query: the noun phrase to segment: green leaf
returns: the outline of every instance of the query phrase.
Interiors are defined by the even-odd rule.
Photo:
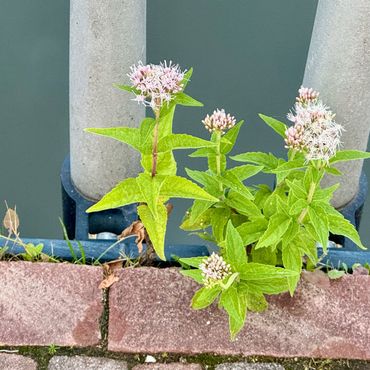
[[[109,209],[115,208],[134,203],[145,202],[145,197],[141,192],[138,185],[137,180],[133,178],[128,178],[121,182],[108,193],[98,202],[94,205],[87,209],[86,213],[101,211]]]
[[[233,271],[238,272],[243,271],[247,262],[247,256],[245,247],[241,237],[230,221],[229,221],[227,225],[226,235],[225,252],[225,257],[226,261],[230,264]]]
[[[203,282],[203,280],[202,271],[197,269],[192,269],[190,270],[180,270],[180,273],[184,276],[190,277],[190,278],[194,279],[197,283],[202,284]]]
[[[287,230],[292,220],[284,215],[280,214],[275,214],[270,218],[269,223],[267,229],[261,237],[255,247],[256,249],[270,246],[274,246],[280,242],[284,234]]]
[[[340,185],[338,184],[336,184],[327,188],[321,189],[320,188],[316,189],[313,198],[313,202],[318,201],[322,201],[329,202],[333,196],[334,192],[338,189]]]
[[[138,214],[140,218],[143,223],[152,243],[156,253],[163,260],[165,260],[164,245],[166,231],[167,221],[168,216],[166,207],[162,204],[157,204],[156,215],[155,217],[147,205],[141,205],[137,207]]]
[[[159,201],[160,191],[165,179],[165,176],[157,176],[153,177],[147,173],[140,173],[137,179],[137,183],[142,194],[144,195],[145,201],[147,204],[154,217],[157,217],[157,205]],[[169,200],[167,198],[165,201]]]
[[[211,213],[211,219],[212,233],[217,241],[218,241],[218,243],[224,240],[225,236],[225,227],[227,223],[230,218],[230,214],[231,212],[229,208],[214,208]]]
[[[331,214],[328,216],[330,232],[336,235],[342,235],[350,239],[361,249],[366,250],[367,248],[363,245],[361,241],[358,233],[354,226],[347,220],[338,212],[338,215]]]
[[[208,157],[208,166],[209,170],[213,172],[215,174],[217,174],[217,158],[216,154],[210,154]],[[220,157],[220,169],[222,173],[226,168],[226,156],[223,154],[221,154]]]
[[[203,256],[198,256],[200,257],[181,258],[179,260],[181,263],[187,266],[196,268],[198,269],[200,264],[207,258]]]
[[[190,96],[182,92],[178,93],[177,92],[175,99],[176,104],[182,105],[185,106],[193,106],[202,107],[203,105],[204,104],[196,100]]]
[[[136,95],[140,94],[140,91],[129,85],[115,84],[113,84],[113,86],[121,90],[133,93]]]
[[[341,171],[334,167],[330,167],[326,166],[324,169],[326,173],[331,174],[329,175],[340,176],[344,174]]]
[[[277,133],[284,138],[285,138],[285,131],[287,130],[287,126],[282,122],[277,120],[274,118],[268,116],[262,115],[264,114],[259,114],[259,117],[269,126]]]
[[[157,175],[167,176],[171,176],[176,174],[177,168],[176,162],[174,156],[172,152],[164,152],[158,153],[157,162]],[[152,155],[151,154],[147,155],[142,155],[141,164],[145,171],[149,174],[151,174],[152,162]]]
[[[308,195],[307,191],[306,190],[302,185],[301,181],[297,180],[291,181],[287,179],[286,182],[290,190],[297,199],[302,199],[306,200]]]
[[[288,290],[288,285],[287,278],[291,277],[298,276],[297,272],[278,267],[276,267],[269,265],[254,263],[248,263],[244,271],[240,273],[240,278],[244,281],[242,282],[246,284],[253,290],[259,291],[266,294],[278,294]]]
[[[249,221],[244,223],[237,227],[237,230],[243,241],[244,246],[245,245],[249,245],[257,241],[263,234],[266,230],[267,228],[268,222],[266,219],[262,218],[261,219],[257,219],[250,222]]]
[[[216,153],[215,149],[213,148],[203,148],[199,149],[190,154],[189,157],[196,158],[206,158],[210,156],[211,155],[215,155]]]
[[[236,192],[232,190],[228,194],[225,200],[224,201],[230,208],[235,209],[239,213],[247,216],[251,218],[252,219],[259,218],[263,217],[263,216],[260,209],[256,206],[254,202]]]
[[[190,135],[184,134],[171,134],[162,138],[158,143],[158,152],[164,152],[179,149],[188,149],[195,148],[210,147],[215,146],[215,143],[199,138]]]
[[[226,172],[223,176],[219,176],[218,179],[221,182],[227,187],[233,190],[239,194],[247,199],[253,199],[253,195],[252,194],[248,189],[238,178],[238,177],[233,174],[229,172]]]
[[[216,176],[215,176],[211,173],[193,170],[188,169],[186,168],[185,170],[188,176],[195,181],[201,184],[206,188],[205,190],[215,196],[220,196],[223,192],[220,188],[220,183]]]
[[[268,247],[266,248],[262,248],[258,249],[252,248],[251,254],[252,256],[252,262],[275,266],[277,262],[277,256],[276,249],[275,251],[272,247]]]
[[[289,171],[303,168],[307,167],[303,160],[299,159],[295,159],[295,160],[290,161],[279,164],[276,168],[271,171],[274,173],[285,172],[289,172]]]
[[[370,158],[370,152],[366,152],[357,150],[342,150],[337,152],[335,156],[330,159],[329,162],[331,164],[346,161]]]
[[[220,301],[220,305],[225,309],[229,316],[229,327],[232,341],[243,327],[247,312],[246,308],[246,304],[245,300],[243,296],[239,294],[237,289],[235,286],[231,286],[229,289],[225,290],[221,293]]]
[[[127,144],[140,152],[140,131],[138,128],[122,127],[115,127],[111,128],[88,128],[84,131],[107,137],[112,138],[119,141]]]
[[[200,222],[202,218],[204,218],[205,213],[207,213],[207,216],[210,216],[209,211],[208,213],[209,208],[213,206],[216,203],[207,201],[195,200],[192,207],[191,206],[190,217],[190,223]],[[205,222],[205,220],[202,221]]]
[[[155,120],[152,118],[145,118],[142,122],[139,129],[140,141],[140,150],[142,154],[151,154],[152,150],[153,142],[153,132],[155,124]]]
[[[197,185],[189,180],[178,176],[169,176],[165,178],[160,191],[160,196],[180,198],[195,199],[209,201],[214,203],[219,201],[219,199],[214,197],[201,188]]]
[[[272,193],[272,190],[268,187],[270,186],[266,185],[262,184],[264,185],[258,185],[258,190],[254,195],[254,201],[257,206],[261,209],[263,209],[266,201]]]
[[[299,281],[300,276],[302,269],[302,257],[300,249],[293,243],[287,244],[283,243],[282,251],[282,255],[283,263],[284,267],[289,270],[296,271],[298,274],[298,276],[292,276],[287,278],[289,289],[291,296],[293,296],[294,292]]]
[[[198,290],[195,294],[192,299],[192,303],[191,305],[193,309],[202,309],[207,307],[213,303],[216,298],[217,298],[221,291],[220,285],[216,285],[212,287],[204,287]]]
[[[327,273],[327,274],[330,280],[331,279],[338,279],[344,276],[345,275],[345,271],[342,271],[335,269],[331,270],[330,269]]]
[[[231,173],[235,176],[241,181],[243,181],[253,176],[262,171],[264,167],[262,166],[257,166],[248,164],[246,165],[237,166],[227,171],[227,173]]]
[[[243,162],[253,163],[258,165],[265,166],[263,167],[270,170],[277,167],[279,163],[278,158],[276,158],[273,154],[269,153],[269,154],[261,152],[247,152],[249,153],[238,154],[240,155],[231,156],[230,158],[236,161]]]
[[[318,242],[320,242],[322,246],[324,251],[326,251],[328,243],[329,237],[329,231],[328,218],[325,212],[321,211],[320,208],[314,208],[310,206],[308,209],[308,213],[310,221],[315,230],[316,233],[318,237]]]
[[[176,105],[174,101],[171,101],[168,105],[164,105],[161,110],[160,114],[159,127],[160,127],[159,132],[159,139],[160,139],[171,134],[172,134],[172,129],[174,113],[175,111]]]
[[[306,200],[304,199],[297,199],[299,200],[295,201],[289,209],[289,214],[292,215],[296,215],[302,212],[302,210],[308,207],[308,204]]]
[[[184,77],[182,81],[183,89],[183,91],[189,82],[193,73],[193,68],[190,68],[184,75]]]
[[[234,127],[227,131],[225,135],[223,137],[222,136],[220,149],[222,154],[228,154],[233,148],[235,144],[237,138],[239,134],[240,129],[244,122],[243,120],[240,120]]]
[[[268,304],[264,296],[259,290],[255,290],[250,286],[249,285],[242,282],[242,283],[238,284],[238,288],[239,294],[243,294],[245,298],[247,307],[250,311],[257,312],[262,312],[266,310],[268,306]]]

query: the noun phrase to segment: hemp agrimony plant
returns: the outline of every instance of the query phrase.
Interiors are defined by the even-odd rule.
[[[178,65],[163,63],[157,65],[140,63],[136,66],[131,67],[129,78],[132,85],[115,85],[120,89],[135,94],[134,100],[151,108],[153,113],[153,117],[144,118],[139,128],[122,127],[108,128],[91,128],[86,131],[124,142],[140,152],[143,171],[138,177],[125,179],[114,188],[97,203],[88,209],[87,212],[94,212],[123,206],[134,203],[139,203],[138,214],[145,228],[148,237],[146,241],[148,248],[152,245],[160,258],[165,260],[164,244],[168,213],[166,204],[170,198],[187,198],[205,201],[218,202],[218,199],[189,180],[176,175],[177,167],[173,153],[175,149],[206,148],[215,147],[215,143],[185,134],[173,134],[172,127],[175,109],[177,105],[190,106],[203,106],[200,102],[185,94],[184,90],[192,75],[192,69],[186,72],[181,71]]]
[[[340,162],[370,157],[370,153],[354,150],[338,150],[343,129],[335,120],[335,116],[319,98],[319,94],[311,89],[301,87],[293,109],[287,117],[294,124],[289,128],[283,123],[271,117],[259,115],[274,131],[282,137],[288,150],[287,160],[262,152],[249,152],[229,157],[234,161],[246,163],[229,169],[227,165],[227,156],[235,144],[242,122],[235,124],[235,119],[220,109],[204,119],[203,124],[212,133],[210,141],[216,145],[196,150],[190,157],[204,157],[208,159],[208,171],[187,170],[188,176],[203,186],[204,190],[219,201],[202,200],[196,199],[187,213],[181,226],[182,230],[196,231],[200,237],[215,242],[219,247],[219,254],[213,254],[207,258],[201,257],[180,259],[183,268],[182,273],[193,278],[203,286],[195,294],[192,300],[192,308],[199,309],[207,307],[217,299],[220,307],[228,312],[231,335],[233,339],[244,325],[248,310],[260,312],[268,307],[264,294],[276,294],[286,291],[293,295],[300,277],[303,263],[315,265],[319,262],[317,244],[321,245],[325,254],[327,250],[329,234],[342,235],[354,241],[360,248],[365,249],[354,226],[330,205],[330,201],[338,185],[321,189],[320,182],[325,174],[341,175],[335,165]],[[272,189],[268,185],[245,186],[243,181],[260,172],[275,176],[275,185]]]

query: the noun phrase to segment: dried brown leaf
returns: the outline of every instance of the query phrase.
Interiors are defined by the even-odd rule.
[[[106,289],[113,285],[115,282],[119,281],[119,277],[115,276],[113,273],[105,277],[102,281],[99,286],[99,289]]]
[[[119,240],[131,235],[136,235],[135,243],[137,244],[138,249],[139,253],[141,253],[143,249],[143,245],[142,244],[145,238],[145,229],[143,223],[140,221],[134,221],[132,224],[125,229],[123,231],[118,237]]]
[[[8,208],[4,217],[3,222],[4,227],[10,232],[8,233],[18,234],[19,222],[19,218],[15,210]]]

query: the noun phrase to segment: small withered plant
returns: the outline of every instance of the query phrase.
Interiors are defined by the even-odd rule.
[[[314,267],[319,261],[317,244],[326,252],[330,233],[347,237],[364,249],[355,227],[330,205],[330,201],[338,185],[322,189],[320,183],[325,174],[337,176],[342,174],[335,166],[339,162],[368,158],[370,153],[354,150],[339,150],[342,126],[335,122],[335,115],[319,98],[319,94],[313,90],[302,87],[292,110],[287,117],[293,123],[289,128],[285,123],[261,114],[260,118],[280,136],[287,150],[287,159],[279,158],[271,153],[251,152],[230,156],[243,123],[221,109],[216,110],[201,121],[211,134],[210,141],[185,134],[172,134],[172,123],[176,105],[197,106],[203,105],[185,94],[184,90],[193,70],[183,73],[177,65],[163,63],[159,65],[142,65],[132,66],[130,75],[131,86],[116,85],[121,89],[133,93],[136,101],[150,107],[154,117],[144,119],[139,128],[118,127],[114,128],[88,129],[88,131],[122,141],[141,152],[143,172],[136,178],[125,179],[87,211],[94,212],[138,202],[138,214],[145,231],[141,230],[140,242],[146,236],[147,246],[152,245],[160,258],[165,259],[164,244],[168,213],[166,206],[169,199],[174,197],[195,199],[180,227],[218,245],[218,252],[208,257],[181,258],[182,273],[196,280],[202,286],[192,298],[192,307],[197,310],[207,307],[215,301],[229,314],[230,337],[234,338],[244,325],[248,311],[264,311],[267,307],[266,295],[289,291],[293,295],[298,283],[304,262]],[[204,171],[186,169],[187,175],[198,184],[176,175],[177,167],[172,150],[196,148],[190,157],[208,159],[208,169]],[[271,188],[265,184],[246,186],[244,181],[261,172],[275,176],[275,186]],[[228,159],[244,164],[228,168]]]

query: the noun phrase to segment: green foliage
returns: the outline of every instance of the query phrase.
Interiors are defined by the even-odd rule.
[[[318,264],[317,245],[321,245],[325,253],[330,233],[348,237],[361,248],[365,249],[354,226],[332,207],[330,202],[338,185],[322,189],[320,184],[324,174],[341,175],[335,165],[340,162],[370,158],[370,153],[353,150],[338,151],[328,162],[306,159],[304,154],[289,148],[286,159],[277,157],[273,153],[253,152],[231,155],[243,123],[226,122],[224,126],[234,126],[228,130],[214,125],[209,141],[183,133],[174,134],[172,128],[176,105],[199,107],[201,103],[181,91],[173,95],[169,102],[158,108],[153,109],[154,117],[144,119],[139,127],[93,128],[86,131],[123,142],[140,152],[143,171],[135,178],[125,179],[87,211],[92,212],[138,203],[138,213],[157,255],[165,260],[164,246],[168,215],[166,204],[172,198],[185,198],[194,200],[180,227],[197,235],[203,239],[217,244],[220,256],[177,259],[182,267],[181,274],[195,280],[201,286],[192,299],[192,308],[203,309],[216,302],[228,314],[230,331],[232,340],[243,327],[249,311],[261,312],[267,308],[265,296],[287,292],[293,295],[298,284],[303,267],[312,268]],[[189,157],[207,160],[208,167],[206,171],[186,169],[187,175],[192,181],[177,175],[177,166],[173,152],[180,149],[195,149]],[[285,138],[287,126],[274,118],[259,114],[260,118],[281,137]],[[273,176],[274,188],[264,185],[248,186],[245,181],[260,173]],[[137,94],[136,89],[129,86],[117,85],[119,89]],[[328,273],[332,279],[342,276],[342,271],[332,270]],[[185,88],[192,74],[190,68],[182,82]],[[229,167],[229,159],[240,163],[236,166]]]
[[[327,163],[319,161],[306,161],[302,154],[289,150],[288,160],[276,157],[272,153],[250,152],[231,156],[231,160],[247,163],[228,169],[227,156],[235,144],[240,127],[234,127],[222,137],[213,132],[211,140],[217,147],[200,148],[190,155],[194,158],[206,158],[208,162],[208,171],[186,170],[188,176],[198,183],[210,194],[219,199],[219,202],[195,201],[183,221],[181,229],[199,232],[199,236],[215,242],[219,247],[220,254],[230,266],[232,275],[209,286],[209,281],[203,278],[201,259],[191,260],[182,274],[193,278],[199,283],[205,285],[196,294],[193,300],[193,307],[198,309],[207,306],[218,299],[219,305],[228,313],[231,337],[234,338],[244,325],[248,310],[260,312],[267,308],[266,294],[277,294],[288,291],[293,295],[298,284],[304,263],[309,267],[318,264],[317,245],[321,244],[325,252],[328,244],[329,233],[346,236],[352,240],[361,248],[365,248],[361,242],[355,227],[330,205],[330,201],[339,185],[323,188],[319,185],[325,172],[335,176],[341,173],[332,165],[338,162],[350,160],[369,158],[370,153],[355,151],[340,151]],[[245,185],[244,181],[261,172],[275,176],[275,188],[271,189],[266,185],[251,187]],[[261,115],[261,119],[283,138],[287,128],[285,124],[273,118]],[[330,278],[342,277],[342,271],[330,270]],[[186,259],[182,259],[182,264],[186,264]]]

